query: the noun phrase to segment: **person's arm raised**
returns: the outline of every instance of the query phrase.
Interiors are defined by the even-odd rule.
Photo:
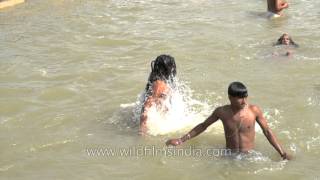
[[[267,123],[267,121],[264,117],[262,113],[262,112],[259,107],[255,106],[254,107],[254,111],[255,111],[257,116],[256,119],[257,122],[263,131],[264,134],[268,140],[271,145],[273,146],[283,159],[291,160],[291,156],[285,152],[278,141],[276,137],[269,127]]]
[[[188,140],[194,137],[195,137],[200,134],[207,129],[208,125],[209,126],[218,120],[219,118],[218,114],[219,108],[217,108],[204,122],[199,124],[193,128],[190,132],[180,138],[174,139],[169,139],[166,143],[167,146],[172,145],[174,146],[179,145]]]

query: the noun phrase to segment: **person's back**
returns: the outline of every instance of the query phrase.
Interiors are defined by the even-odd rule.
[[[146,93],[145,94],[145,98],[141,112],[140,123],[140,128],[139,133],[141,134],[145,134],[148,130],[147,126],[148,114],[148,110],[154,105],[160,107],[166,98],[169,98],[170,90],[168,83],[173,84],[173,78],[175,77],[176,73],[176,66],[174,58],[168,55],[161,55],[156,58],[156,60],[152,61],[151,66],[152,71],[151,72],[148,79],[148,82],[145,89]],[[162,108],[165,109],[167,108]]]

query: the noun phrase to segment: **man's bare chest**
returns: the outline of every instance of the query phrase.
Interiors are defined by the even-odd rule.
[[[246,132],[254,130],[256,118],[254,114],[249,111],[250,112],[241,112],[233,114],[230,114],[224,118],[223,123],[226,129],[227,130],[231,131]]]

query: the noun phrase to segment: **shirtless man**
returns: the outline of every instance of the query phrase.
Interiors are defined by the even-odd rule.
[[[281,0],[267,0],[268,6],[268,17],[270,18],[274,17],[278,17],[282,16],[282,15],[281,11],[286,8],[288,8],[288,3]]]
[[[224,129],[225,135],[226,144],[226,148],[230,149],[234,152],[248,152],[254,148],[255,132],[255,121],[259,124],[262,129],[264,134],[270,143],[277,151],[283,159],[291,159],[291,156],[286,153],[280,145],[274,134],[268,126],[266,119],[263,116],[262,112],[258,106],[254,105],[248,104],[247,97],[248,95],[246,87],[240,82],[234,82],[229,85],[228,92],[230,103],[230,105],[226,105],[216,108],[212,114],[202,123],[199,124],[195,127],[188,133],[180,138],[175,139],[171,139],[166,142],[166,145],[172,145],[174,146],[179,145],[188,140],[198,135],[207,129],[207,127],[214,123],[219,119],[222,121]]]

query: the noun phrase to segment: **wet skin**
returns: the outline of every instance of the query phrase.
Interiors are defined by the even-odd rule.
[[[207,129],[207,127],[215,122],[220,119],[223,124],[225,135],[226,144],[226,148],[230,149],[234,152],[247,152],[254,149],[255,131],[255,122],[258,123],[269,142],[276,150],[280,154],[283,159],[290,159],[291,157],[283,150],[275,136],[269,127],[266,120],[263,116],[262,112],[258,106],[248,104],[247,97],[242,98],[229,96],[230,104],[216,108],[212,114],[202,123],[199,124],[195,127],[188,133],[182,137],[175,139],[171,139],[166,142],[166,145],[172,145],[174,146],[179,145],[188,140],[198,135]]]

